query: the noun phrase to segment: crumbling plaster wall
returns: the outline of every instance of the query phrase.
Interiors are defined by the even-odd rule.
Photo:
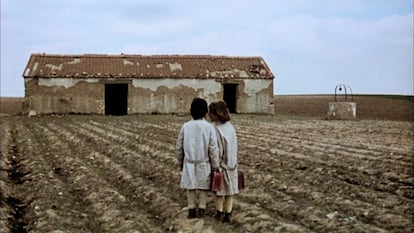
[[[237,80],[233,79],[224,80],[204,79],[163,79],[159,80],[155,79],[138,79],[132,81],[132,88],[129,88],[129,105],[128,114],[141,113],[188,113],[192,99],[196,97],[204,98],[209,103],[223,99],[223,84],[228,83],[233,83],[238,84],[237,91],[237,113],[244,113],[274,114],[273,99],[273,80],[257,79],[241,79]]]
[[[209,103],[223,99],[223,83],[237,83],[237,113],[246,113],[273,114],[273,80],[257,79],[231,79],[227,80],[203,79],[134,79],[130,80],[122,79],[98,79],[88,78],[82,79],[78,78],[74,79],[68,78],[27,78],[25,81],[25,112],[33,110],[39,113],[72,113],[105,114],[105,108],[104,98],[105,83],[128,83],[128,114],[147,113],[188,113],[192,99],[196,97],[204,98]]]
[[[222,85],[214,80],[210,79],[167,79],[138,79],[132,80],[132,88],[129,88],[128,114],[141,113],[188,113],[192,99],[196,97],[204,98],[208,103],[222,98]]]
[[[238,93],[237,100],[238,98],[237,109],[237,113],[248,113],[269,114],[274,115],[273,94],[273,80],[257,79],[243,79],[238,88]]]
[[[97,79],[82,79],[60,78],[53,79],[47,78],[25,78],[25,99],[23,111],[26,113],[30,111],[46,114],[56,113],[60,114],[65,113],[104,114],[104,86],[99,83]]]

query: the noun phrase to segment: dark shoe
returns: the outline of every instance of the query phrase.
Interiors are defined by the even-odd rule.
[[[219,221],[223,221],[223,217],[224,213],[219,211],[216,211],[216,213],[214,217],[215,219]]]
[[[205,209],[198,209],[198,213],[197,216],[198,218],[202,218],[205,217]]]
[[[198,217],[197,216],[197,214],[196,209],[189,209],[189,211],[188,218],[191,219]]]
[[[223,222],[227,222],[230,223],[231,221],[231,213],[225,213],[223,218]]]

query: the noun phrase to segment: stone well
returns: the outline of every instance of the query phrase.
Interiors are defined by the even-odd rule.
[[[352,120],[356,119],[356,103],[354,102],[329,102],[329,104],[328,119],[333,120]]]

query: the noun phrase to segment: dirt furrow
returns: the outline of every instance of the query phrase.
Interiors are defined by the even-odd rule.
[[[142,150],[143,148],[146,155],[151,150],[150,156],[154,159],[158,159],[162,162],[166,163],[168,168],[168,164],[176,164],[175,149],[175,139],[170,136],[163,136],[160,132],[166,133],[167,129],[163,129],[151,128],[149,127],[145,130],[141,130],[139,134],[137,134],[138,131],[131,125],[122,127],[122,125],[100,124],[96,122],[92,125],[96,126],[95,130],[102,132],[113,132],[113,135],[107,135],[113,138],[113,140],[117,140],[122,143],[128,144],[133,150],[134,144],[139,145]],[[176,129],[173,134],[179,134]]]
[[[122,150],[124,152],[119,154],[117,153],[109,156],[98,151],[91,151],[87,156],[80,158],[84,164],[94,168],[101,176],[106,178],[106,181],[111,183],[119,194],[125,198],[125,202],[130,203],[129,207],[132,207],[130,211],[132,215],[136,215],[138,219],[133,220],[136,221],[152,222],[151,225],[163,225],[161,217],[155,214],[157,210],[148,209],[148,203],[151,199],[143,192],[145,188],[146,193],[151,193],[150,197],[159,190],[154,190],[151,184],[151,181],[145,177],[133,176],[128,170],[132,166],[125,167],[125,164],[121,164],[123,157],[132,155],[131,151]],[[82,144],[81,137],[73,134],[66,128],[59,128],[58,132],[66,137],[72,138],[72,141],[68,144],[78,145]],[[106,144],[110,144],[113,142],[107,142],[99,141],[99,145]],[[92,148],[98,146],[98,144],[92,144]],[[127,212],[125,207],[122,212]],[[90,139],[89,143],[93,143]],[[160,196],[163,193],[159,193]]]
[[[352,182],[352,179],[347,178],[345,177],[344,179]],[[395,201],[390,201],[393,203],[397,202]],[[365,212],[364,213],[366,212],[364,211],[366,209],[363,209],[361,210]],[[268,148],[265,146],[263,146],[263,148]],[[391,202],[389,201],[388,199],[388,202]],[[351,218],[353,217],[352,215]],[[360,210],[359,212],[361,212]],[[363,224],[362,222],[361,224]]]
[[[409,187],[413,185],[413,180],[410,175],[412,172],[412,165],[395,161],[395,159],[379,159],[382,158],[386,158],[387,152],[381,152],[381,157],[376,158],[374,163],[378,163],[378,166],[372,166],[374,161],[368,159],[373,157],[366,154],[375,153],[371,151],[356,151],[351,148],[344,150],[340,145],[330,144],[323,144],[315,143],[305,138],[298,138],[291,141],[270,135],[269,137],[264,136],[262,140],[258,144],[260,148],[269,148],[273,140],[278,142],[271,151],[275,151],[278,157],[283,156],[295,158],[299,161],[306,160],[311,161],[314,163],[325,165],[335,163],[344,164],[353,169],[353,174],[358,174],[354,177],[366,177],[368,178],[360,181],[353,177],[354,181],[347,180],[351,182],[366,183],[363,185],[373,186],[374,189],[387,190],[394,193],[397,192],[402,192],[405,197],[412,197],[413,193]],[[404,175],[398,175],[390,173],[383,177],[375,168],[380,166],[385,163],[390,167],[388,171],[397,170]],[[388,179],[388,187],[383,187],[384,179]],[[410,151],[405,151],[404,157],[410,157]],[[246,143],[253,138],[245,139]],[[295,148],[286,151],[285,148]],[[398,183],[399,185],[393,185],[393,183]],[[372,182],[373,179],[378,181]],[[355,164],[351,164],[353,160]],[[317,156],[314,155],[318,152]]]
[[[337,197],[328,202],[324,202],[324,205],[319,205],[322,203],[316,203],[316,206],[332,206],[334,209],[328,211],[334,211],[343,209],[347,209],[344,216],[348,216],[355,220],[355,216],[359,216],[363,222],[370,221],[372,220],[366,218],[366,211],[370,208],[372,201],[375,206],[381,206],[384,202],[389,203],[405,203],[405,201],[398,196],[394,196],[391,198],[387,195],[387,199],[381,198],[381,193],[377,193],[377,198],[372,198],[372,192],[370,192],[371,198],[365,198],[369,203],[351,201],[343,202],[339,197],[343,195],[344,191],[348,190],[348,193],[354,196],[359,195],[358,191],[362,188],[359,186],[341,184],[331,178],[339,178],[333,173],[328,174],[324,173],[331,168],[319,168],[316,166],[311,164],[303,163],[299,166],[294,166],[286,170],[286,164],[289,164],[289,160],[291,156],[296,156],[291,153],[286,153],[285,157],[289,159],[283,163],[283,171],[279,173],[285,175],[290,173],[292,177],[296,177],[295,179],[310,184],[306,185],[303,183],[295,185],[293,190],[297,190],[299,193],[284,191],[288,194],[292,194],[297,199],[306,199],[313,196],[320,197],[315,200],[308,200],[307,202],[311,203],[319,200],[325,196],[332,195]],[[278,175],[268,171],[261,176],[257,174],[259,169],[254,169],[255,174],[248,174],[259,176],[253,180],[262,180],[261,184],[265,183],[270,184],[280,190],[280,187],[288,187],[290,183],[282,183],[278,182]],[[264,151],[258,156],[250,156],[253,160],[246,164],[256,164],[256,168],[265,167],[265,164],[273,163],[275,165],[280,163],[278,162],[274,163],[274,159],[269,160],[273,155],[267,156],[268,152]],[[403,222],[405,225],[409,224],[409,219],[404,220],[394,213],[395,217],[401,219],[399,223]],[[260,148],[267,148],[260,145],[251,149],[251,151],[260,151]],[[395,210],[387,210],[389,216],[393,212],[401,211],[401,209],[397,209]],[[341,179],[348,179],[350,172],[346,172],[346,167],[343,173],[348,175]],[[350,203],[351,204],[359,208],[349,208]],[[315,174],[320,174],[319,178],[315,177]],[[326,190],[322,194],[316,191],[320,191]],[[338,183],[340,186],[336,190],[332,187],[338,187]],[[382,218],[378,213],[376,218]],[[278,203],[279,207],[284,203]],[[325,179],[331,177],[330,181]],[[324,216],[330,213],[325,211],[326,212]],[[243,158],[245,163],[247,158]],[[307,177],[312,177],[311,181]],[[276,154],[275,156],[280,156],[280,154]],[[363,189],[360,193],[364,193]],[[350,200],[354,199],[351,196]],[[404,208],[401,204],[400,207]],[[302,156],[300,153],[298,156]],[[280,179],[286,181],[286,179]],[[298,188],[300,184],[300,190]],[[370,190],[364,190],[367,192]],[[301,173],[306,173],[302,175]]]
[[[30,193],[26,196],[22,196],[22,204],[26,205],[26,218],[28,232],[45,232],[57,230],[61,227],[67,229],[83,229],[87,232],[92,232],[88,229],[87,218],[81,217],[83,213],[80,206],[76,205],[76,200],[71,196],[67,196],[67,191],[66,186],[63,181],[57,178],[52,166],[47,159],[48,151],[42,149],[47,148],[47,141],[39,141],[44,138],[39,136],[31,125],[25,125],[19,124],[16,129],[18,133],[19,143],[19,149],[20,153],[25,154],[24,159],[21,164],[21,169],[27,174],[25,178],[27,182],[23,182],[19,188],[21,194]],[[65,212],[61,207],[63,205],[70,206]],[[44,193],[49,193],[45,197]],[[78,222],[78,215],[80,220]]]
[[[150,149],[142,152],[147,154],[144,154],[128,149],[125,145],[120,146],[113,146],[110,153],[113,155],[104,155],[98,152],[94,153],[92,161],[100,163],[95,166],[110,171],[114,176],[115,180],[108,180],[117,185],[121,189],[127,190],[125,195],[130,203],[143,203],[142,208],[160,222],[159,225],[163,225],[165,229],[182,229],[186,227],[181,224],[186,221],[186,210],[179,207],[185,200],[185,195],[183,191],[178,188],[178,172],[174,169],[168,169],[166,165],[158,163],[154,158],[157,156],[150,152],[154,149],[146,146],[142,147]],[[77,127],[77,132],[80,132],[91,135],[92,140],[96,139],[100,141],[100,145],[111,145],[114,141],[114,129],[106,130],[107,135],[104,135],[100,127],[92,127],[82,124]],[[129,157],[132,157],[133,163],[138,165],[134,167],[117,164],[115,161],[120,162],[127,160],[131,161]],[[210,221],[203,224],[215,229],[215,224]],[[155,181],[164,184],[163,186],[155,185]],[[115,141],[123,141],[123,137],[119,137]],[[176,182],[171,182],[171,177],[175,177]],[[105,139],[109,134],[112,140]],[[229,228],[230,232],[237,232]],[[103,134],[98,136],[98,131]],[[107,177],[109,174],[102,174]],[[136,145],[138,149],[140,145]]]
[[[236,197],[234,205],[234,223],[230,225],[218,222],[211,217],[214,211],[213,194],[209,195],[207,218],[191,220],[187,219],[185,191],[179,188],[180,173],[175,156],[175,142],[179,128],[190,116],[156,115],[140,115],[116,117],[100,116],[58,116],[6,118],[0,122],[2,135],[0,163],[2,175],[16,174],[15,178],[7,179],[1,178],[0,230],[11,230],[9,221],[18,223],[30,232],[181,232],[411,232],[414,228],[411,220],[414,213],[413,144],[414,135],[412,122],[374,121],[333,121],[301,119],[287,120],[271,116],[233,115],[232,120],[236,128],[239,141],[239,154],[240,170],[244,171],[247,179],[247,188]],[[22,202],[7,203],[4,195],[16,198]],[[14,214],[16,207],[23,208],[18,211],[23,217]]]
[[[118,128],[106,128],[102,125],[96,126],[88,124],[79,124],[77,127],[83,129],[85,133],[89,132],[91,140],[95,137],[99,137],[100,139],[105,141],[104,145],[110,146],[109,150],[110,154],[108,156],[119,154],[123,154],[127,155],[134,154],[141,154],[133,157],[135,159],[143,159],[147,162],[152,162],[156,161],[158,163],[165,164],[164,169],[172,170],[175,177],[178,177],[178,164],[174,155],[175,151],[171,151],[172,147],[166,143],[157,141],[156,137],[151,136],[151,128],[145,136],[136,135],[129,133],[131,138],[124,136],[125,131]],[[137,163],[137,161],[130,161],[129,164]],[[114,151],[115,148],[121,148],[120,151]]]
[[[15,124],[12,125],[1,122],[1,128],[0,161],[0,178],[1,176],[0,185],[0,231],[6,233],[27,232],[27,228],[28,222],[26,217],[27,213],[27,201],[25,197],[21,195],[20,190],[22,184],[30,179],[26,178],[29,173],[24,166],[25,161],[20,152],[20,149],[17,144],[18,137]]]
[[[290,148],[297,147],[298,143],[290,142],[289,141],[283,142],[272,148],[267,150],[263,150],[260,148],[269,148],[268,142],[263,142],[259,140],[256,145],[248,145],[248,148],[257,152],[264,153],[270,152],[275,157],[271,159],[267,158],[268,162],[272,162],[275,164],[285,163],[290,160],[294,159],[297,167],[301,167],[304,169],[310,166],[320,166],[324,167],[327,166],[335,170],[344,171],[352,170],[350,175],[348,171],[346,174],[351,177],[344,177],[342,174],[337,177],[351,184],[358,184],[371,187],[371,188],[396,193],[401,192],[403,196],[410,198],[414,194],[410,188],[414,184],[411,175],[412,171],[412,167],[402,167],[391,164],[378,161],[378,166],[373,166],[373,161],[359,159],[359,160],[350,161],[349,152],[338,151],[334,154],[328,155],[322,151],[328,151],[331,149],[315,148],[318,146],[314,145],[311,149],[305,147],[295,150],[285,149]],[[385,163],[389,168],[381,171],[376,169]],[[247,144],[250,139],[245,139],[241,138],[241,143],[245,142]],[[390,172],[390,171],[398,170],[400,174]],[[387,186],[384,185],[386,180]],[[286,162],[284,158],[288,159]],[[306,162],[307,166],[304,165]]]
[[[268,174],[264,175],[257,172],[254,174],[250,174],[248,179],[252,180],[249,184],[249,191],[244,192],[240,195],[246,202],[255,203],[273,214],[280,222],[291,223],[317,231],[316,232],[333,230],[334,225],[342,225],[348,221],[351,221],[353,226],[367,226],[363,216],[366,210],[370,208],[368,204],[350,199],[342,199],[339,197],[326,198],[327,193],[315,191],[311,191],[315,188],[310,187],[309,181],[299,177],[290,177],[291,182],[280,182],[281,179],[285,181],[285,177],[273,176]],[[332,190],[344,195],[344,193],[341,189],[337,188],[337,190]],[[251,185],[255,181],[261,184],[257,186]],[[316,185],[324,186],[330,183],[323,184],[315,184]],[[331,185],[337,185],[332,182]]]
[[[404,150],[400,147],[395,147],[385,146],[383,141],[377,145],[372,140],[372,136],[369,136],[364,142],[356,143],[353,141],[343,140],[341,139],[346,132],[340,131],[322,138],[317,136],[323,130],[314,128],[316,130],[309,132],[305,132],[289,131],[281,132],[276,129],[272,132],[264,130],[246,131],[239,132],[243,135],[248,135],[252,138],[261,138],[261,141],[269,143],[266,145],[262,145],[269,147],[277,145],[284,146],[288,143],[295,150],[308,150],[314,152],[322,152],[327,156],[334,156],[338,154],[342,154],[347,155],[342,159],[349,161],[350,157],[359,162],[363,159],[382,163],[383,162],[392,163],[394,167],[399,166],[406,168],[410,168],[411,164],[408,159],[407,162],[401,161],[401,157],[405,156],[414,149],[412,144]],[[334,131],[331,129],[323,129],[329,131]],[[388,152],[388,154],[384,154],[384,150]],[[360,138],[363,135],[359,135]]]
[[[55,142],[50,148],[54,155],[48,158],[56,164],[61,164],[62,168],[68,171],[73,171],[67,183],[71,185],[71,192],[75,192],[84,198],[85,202],[90,209],[89,214],[94,214],[93,223],[95,226],[95,232],[122,232],[133,229],[139,229],[144,232],[162,232],[144,219],[145,218],[135,219],[135,215],[129,215],[124,211],[130,206],[126,201],[125,197],[118,192],[115,188],[102,177],[100,173],[83,162],[81,158],[85,155],[83,149],[79,150],[79,144],[71,145],[67,137],[62,137],[61,130],[63,129],[58,127],[54,124],[49,123],[45,126],[36,125],[44,131],[43,136],[47,138],[51,141]],[[77,139],[69,137],[73,140]]]
[[[10,233],[12,228],[9,223],[9,219],[13,218],[13,207],[6,201],[9,197],[13,196],[12,191],[12,185],[8,178],[8,175],[11,168],[10,163],[10,149],[12,146],[11,129],[12,127],[9,123],[2,120],[0,123],[1,128],[0,129],[1,140],[0,147],[0,208],[0,232]]]
[[[242,226],[248,229],[265,230],[265,226],[270,229],[267,230],[272,230],[280,226],[280,218],[276,223],[276,219],[271,215],[264,219],[256,219],[254,224],[247,220],[252,218],[251,208],[241,209],[239,213],[251,213],[247,215],[251,216],[246,218],[245,219],[245,214],[241,214],[235,215],[234,220]],[[122,138],[122,133],[119,128],[114,129],[110,126],[105,126],[98,124],[94,125],[98,127],[93,129],[93,128],[83,125],[91,130],[101,131],[103,137],[103,132],[111,132],[108,134],[112,139],[120,142],[128,139],[126,138]],[[148,154],[150,160],[145,161],[150,168],[155,171],[160,170],[154,167],[147,163],[153,163],[154,159],[156,160],[157,155],[156,151],[158,146],[162,146],[162,143],[151,142],[147,142],[141,140],[140,143],[144,143],[144,145],[148,145],[148,152],[153,151]],[[247,204],[239,203],[242,201],[236,201],[235,206],[248,206]],[[116,131],[118,136],[114,136],[113,131]],[[130,151],[123,154],[131,154],[134,152]],[[251,206],[255,206],[257,203],[250,203]],[[178,187],[178,182],[172,186]],[[164,170],[167,166],[169,165],[164,165]],[[262,216],[266,215],[263,213],[260,215]],[[149,132],[153,132],[152,128]],[[154,180],[157,175],[154,175]],[[135,145],[138,147],[139,149],[139,145]],[[177,175],[177,181],[178,179],[178,173]],[[262,209],[262,212],[266,211]]]

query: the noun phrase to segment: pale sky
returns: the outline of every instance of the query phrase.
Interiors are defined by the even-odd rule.
[[[264,58],[275,76],[274,91],[276,95],[297,94],[333,94],[336,85],[345,84],[352,88],[353,94],[392,94],[413,95],[413,0],[208,0],[70,0],[1,0],[1,96],[24,96],[24,81],[22,75],[31,53],[64,54],[131,54],[154,55],[162,54],[197,55],[260,56]]]

